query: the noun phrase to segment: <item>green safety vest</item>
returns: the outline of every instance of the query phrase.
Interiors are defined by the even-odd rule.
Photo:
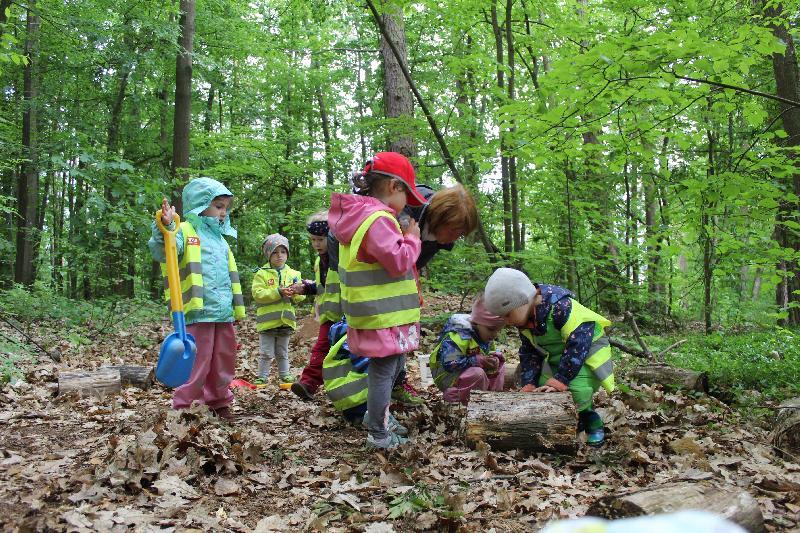
[[[349,357],[336,358],[341,347],[347,339],[346,334],[332,346],[323,362],[322,369],[323,382],[326,393],[337,410],[342,411],[366,403],[368,391],[367,374],[355,371]]]
[[[335,322],[341,320],[342,314],[340,299],[340,288],[338,272],[328,268],[323,294],[318,294],[316,301],[320,323],[329,322]],[[322,289],[319,270],[319,257],[315,265],[316,280],[318,291]]]
[[[389,218],[400,233],[400,227],[397,219],[386,211],[376,211],[367,217],[358,228],[350,244],[339,244],[339,272],[342,309],[350,327],[358,329],[380,329],[416,323],[420,318],[420,303],[417,285],[413,269],[396,278],[390,276],[379,263],[366,263],[358,260],[357,255],[364,237],[370,226],[380,217]]]
[[[604,328],[612,324],[609,320],[580,304],[577,300],[570,298],[572,306],[569,318],[560,331],[555,327],[551,310],[547,318],[545,335],[535,337],[530,329],[521,329],[522,333],[530,342],[543,348],[550,356],[543,362],[542,375],[552,377],[554,373],[552,369],[558,366],[568,337],[577,327],[586,322],[595,322],[595,329],[592,343],[589,350],[589,355],[585,363],[598,379],[602,387],[611,393],[615,388],[612,355],[608,338],[604,336]]]
[[[446,371],[439,361],[438,357],[440,348],[445,338],[436,345],[430,356],[429,365],[430,366],[434,382],[441,391],[453,386],[459,375],[459,372],[450,372]],[[450,331],[448,334],[449,339],[453,341],[464,355],[474,355],[479,354],[488,356],[488,352],[484,351],[479,344],[474,338],[464,339],[457,331]]]
[[[294,298],[281,298],[274,302],[265,304],[257,302],[256,328],[258,332],[285,326],[295,329],[296,325],[295,309],[292,300]],[[267,264],[258,271],[252,284],[260,283],[272,288],[287,287],[301,280],[301,273],[285,265],[280,272]],[[304,299],[304,296],[299,296],[298,301]]]
[[[179,269],[184,313],[195,310],[203,309],[204,284],[202,273],[201,248],[199,237],[190,222],[181,222],[180,227],[183,238],[183,255],[179,263]],[[244,318],[246,313],[237,266],[233,255],[228,245],[228,268],[233,296],[232,300],[234,319],[238,320]],[[166,303],[170,302],[169,286],[166,263],[160,263],[161,270],[164,282],[164,296]]]

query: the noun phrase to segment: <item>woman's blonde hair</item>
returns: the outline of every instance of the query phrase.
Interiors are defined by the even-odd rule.
[[[478,222],[478,216],[475,202],[471,194],[460,184],[437,191],[428,203],[426,218],[428,230],[432,233],[443,227],[454,228],[461,228],[465,236],[476,229]]]
[[[314,222],[320,222],[328,220],[328,210],[321,210],[316,212],[309,216],[306,221],[306,225],[310,224]]]

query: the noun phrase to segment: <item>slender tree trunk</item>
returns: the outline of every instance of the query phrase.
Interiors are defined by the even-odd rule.
[[[211,133],[213,125],[213,109],[215,88],[213,82],[210,86],[208,95],[206,103],[206,107],[204,119],[204,130],[207,134]]]
[[[362,80],[362,67],[361,52],[357,52],[356,86],[356,98],[358,114],[358,128],[360,149],[361,156],[360,163],[364,163],[367,158],[367,145],[364,122],[365,118],[365,109],[364,100],[366,97]]]
[[[315,83],[315,95],[319,111],[320,118],[323,136],[324,156],[325,163],[326,183],[331,188],[334,184],[334,171],[333,164],[332,141],[330,127],[330,121],[321,82],[318,79]],[[312,70],[318,75],[320,74],[319,67],[315,59],[312,63]]]
[[[413,119],[413,99],[410,87],[403,74],[398,60],[394,55],[383,34],[381,34],[380,48],[383,62],[384,74],[384,105],[386,117],[390,119]],[[403,65],[408,66],[405,30],[402,9],[392,4],[391,0],[383,1],[384,12],[381,17],[388,37],[394,44],[398,51]],[[401,153],[409,158],[417,156],[416,145],[412,136],[406,132],[408,126],[402,126],[402,134],[391,132],[388,144],[388,150]]]
[[[501,173],[501,181],[503,208],[504,250],[507,254],[514,249],[514,243],[511,212],[511,194],[509,168],[507,153],[505,127],[501,122],[499,134]],[[501,93],[506,92],[505,83],[503,29],[499,22],[496,2],[493,1],[491,7],[491,21],[495,39],[496,57],[496,81]],[[498,109],[503,103],[502,99],[497,102]],[[498,113],[498,119],[502,120]]]
[[[22,143],[26,159],[22,166],[22,171],[19,175],[17,199],[17,208],[20,216],[18,220],[16,246],[15,282],[31,286],[36,278],[36,269],[37,253],[36,244],[38,240],[36,230],[39,218],[37,213],[39,188],[37,132],[38,63],[39,29],[36,0],[28,1],[26,29],[25,54],[29,60],[24,70],[24,102],[22,122]]]
[[[793,37],[784,22],[777,22],[772,25],[773,34],[786,45],[784,54],[774,54],[772,59],[777,95],[795,101],[800,100],[800,71],[798,67]],[[784,325],[800,325],[800,263],[796,260],[783,260],[778,265],[778,270],[782,271],[782,278],[776,289],[776,302],[780,310],[787,312],[787,317],[780,322]],[[779,206],[776,221],[774,236],[781,246],[792,251],[796,257],[800,252],[800,234],[795,230],[786,227],[783,223],[787,221],[800,222],[796,205],[792,202],[782,201]],[[793,147],[800,146],[800,108],[793,107],[785,103],[780,103],[783,126],[788,136],[785,140],[785,145]],[[791,181],[785,185],[800,197],[800,161],[795,160],[797,170],[791,177]],[[776,7],[767,8],[766,13],[772,21],[777,21],[784,15],[782,5],[776,3]],[[788,156],[796,158],[796,154]]]
[[[511,214],[511,221],[513,245],[514,251],[518,252],[522,250],[522,236],[520,230],[519,205],[519,199],[516,158],[512,151],[508,156],[509,187]],[[507,88],[508,103],[513,103],[515,99],[515,50],[512,26],[512,16],[513,0],[507,0],[506,5],[505,31],[507,50],[508,83]],[[515,120],[511,117],[508,132],[513,145],[516,129]]]
[[[703,315],[706,334],[710,334],[712,326],[712,297],[713,269],[713,256],[714,252],[712,238],[710,233],[711,217],[709,213],[710,207],[706,202],[705,193],[703,193],[701,199],[702,204],[701,209],[701,235],[703,251]],[[708,146],[708,163],[707,174],[710,181],[716,173],[714,153],[715,147],[715,137],[713,132],[707,130]]]
[[[176,82],[174,120],[172,169],[173,175],[179,176],[184,180],[188,180],[188,169],[190,162],[190,145],[192,78],[192,62],[193,40],[195,29],[195,0],[180,0],[180,8],[181,12],[179,24],[181,29],[179,41],[179,49],[176,60]],[[176,197],[173,201],[180,209],[180,199]]]

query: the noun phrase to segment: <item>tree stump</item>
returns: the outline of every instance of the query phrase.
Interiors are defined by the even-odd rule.
[[[518,364],[512,363],[506,363],[504,366],[505,373],[503,390],[515,390],[519,388],[520,380],[520,368]]]
[[[627,373],[627,377],[632,380],[645,384],[658,384],[675,387],[707,393],[708,391],[708,377],[706,373],[685,369],[672,367],[664,364],[648,364],[640,366],[634,368]]]
[[[531,452],[541,452],[574,455],[577,451],[577,414],[570,392],[558,393],[486,392],[473,390],[467,410],[465,438],[471,446],[483,440],[497,450],[521,449]]]
[[[114,369],[119,370],[122,387],[133,386],[145,390],[149,389],[153,382],[154,378],[154,371],[153,367],[140,366],[134,365],[108,365],[100,369]]]
[[[785,401],[779,405],[779,408],[776,414],[775,427],[771,436],[771,442],[777,447],[780,452],[787,452],[792,455],[800,457],[800,398],[794,398]]]
[[[705,482],[694,482],[684,481],[664,484],[630,492],[625,492],[603,497],[595,501],[588,509],[587,515],[613,519],[673,512],[692,509],[712,512],[739,525],[750,532],[764,532],[763,517],[756,500],[747,492],[730,485],[720,486]]]
[[[119,369],[102,368],[96,371],[70,372],[61,372],[58,379],[58,393],[63,394],[74,391],[83,396],[89,395],[102,396],[113,393],[118,393],[121,389],[121,379]]]

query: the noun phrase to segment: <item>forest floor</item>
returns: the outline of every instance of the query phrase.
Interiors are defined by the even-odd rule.
[[[23,378],[0,389],[0,530],[43,529],[85,531],[186,529],[372,531],[449,529],[510,531],[537,528],[556,518],[581,517],[596,498],[616,491],[676,480],[715,480],[742,487],[757,499],[769,530],[782,531],[800,527],[800,464],[780,458],[770,444],[768,423],[756,421],[710,396],[632,385],[609,396],[598,394],[597,402],[609,429],[607,445],[598,450],[582,446],[576,457],[519,454],[467,447],[460,436],[460,410],[444,406],[435,387],[422,392],[427,406],[396,411],[412,432],[411,443],[397,451],[377,454],[364,448],[365,430],[344,423],[322,393],[307,403],[273,384],[260,390],[235,389],[235,421],[229,424],[212,417],[203,406],[178,413],[170,409],[170,392],[157,384],[145,391],[133,387],[103,398],[56,397],[58,373],[70,369],[90,369],[106,364],[154,364],[159,344],[171,326],[166,320],[123,329],[79,345],[61,340],[62,361],[19,361]],[[239,377],[252,379],[258,343],[252,318],[237,328],[240,342]],[[307,358],[317,330],[307,324],[292,342],[293,365],[299,372]],[[435,317],[458,308],[460,298],[430,295],[424,314]],[[424,329],[423,348],[428,351],[438,332]],[[418,383],[416,362],[409,362],[412,383]],[[513,348],[512,333],[504,347]]]

